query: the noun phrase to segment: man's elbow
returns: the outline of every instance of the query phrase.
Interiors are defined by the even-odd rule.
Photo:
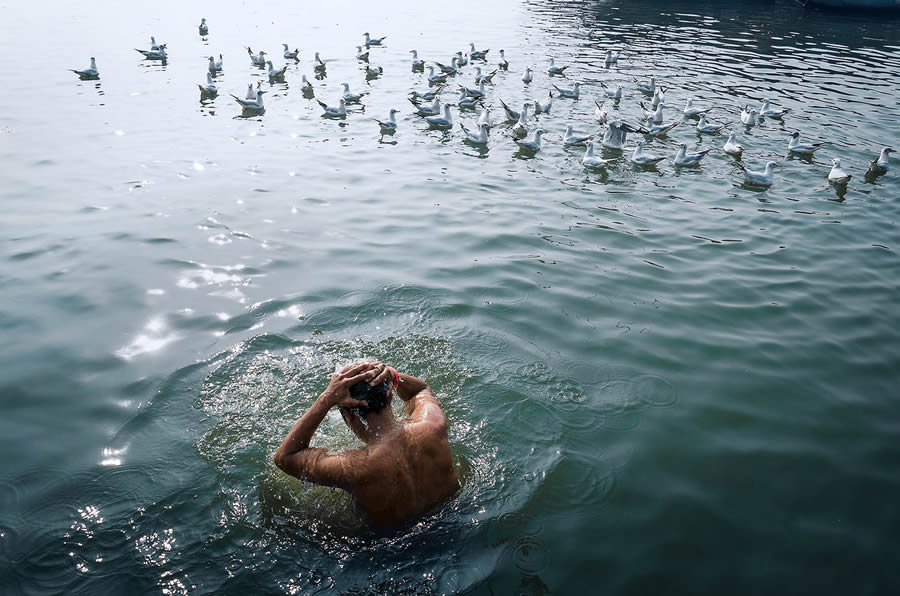
[[[279,469],[284,470],[285,456],[280,449],[275,452],[273,459],[274,463]]]

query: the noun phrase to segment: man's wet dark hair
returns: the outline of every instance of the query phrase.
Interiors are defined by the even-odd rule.
[[[386,381],[370,387],[366,381],[359,381],[349,388],[350,396],[354,399],[367,402],[367,406],[354,408],[362,417],[371,412],[380,412],[390,401],[388,392],[389,386]]]

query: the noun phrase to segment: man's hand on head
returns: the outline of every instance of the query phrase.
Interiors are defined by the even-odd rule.
[[[399,373],[392,367],[380,362],[375,361],[373,369],[376,374],[369,382],[369,386],[375,386],[383,382],[388,383],[390,392],[397,388]]]
[[[348,366],[333,375],[327,387],[320,397],[329,408],[336,406],[347,407],[358,407],[368,405],[365,401],[357,400],[350,397],[349,388],[358,382],[363,381],[369,381],[377,375],[374,362],[364,362]]]

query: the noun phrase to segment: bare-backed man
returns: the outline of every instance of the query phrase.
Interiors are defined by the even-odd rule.
[[[320,485],[338,487],[348,491],[376,525],[387,527],[396,526],[429,511],[455,494],[460,487],[450,450],[445,416],[437,399],[424,381],[378,362],[365,362],[349,366],[334,375],[326,389],[296,423],[275,453],[275,465],[288,474]],[[344,421],[365,444],[365,448],[332,453],[327,448],[309,448],[312,437],[329,410],[339,406]],[[390,404],[394,390],[405,403],[406,418],[399,420],[393,414]]]

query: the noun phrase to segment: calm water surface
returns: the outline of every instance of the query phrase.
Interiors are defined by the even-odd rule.
[[[899,146],[900,27],[889,19],[811,14],[788,2],[709,3],[457,2],[442,12],[418,3],[219,3],[204,10],[167,0],[155,3],[16,3],[3,6],[0,113],[0,241],[3,247],[0,274],[0,584],[4,593],[609,593],[896,593],[900,519],[900,330],[898,172],[865,181],[863,171],[882,145]],[[303,485],[274,469],[270,456],[291,424],[322,389],[334,367],[368,356],[428,379],[444,403],[464,487],[458,497],[416,524],[386,537],[371,533],[344,493]],[[668,86],[671,118],[689,97],[719,107],[714,120],[736,122],[739,108],[767,96],[793,113],[739,133],[750,168],[773,159],[783,164],[770,191],[744,188],[739,167],[719,150],[724,140],[682,125],[647,149],[672,155],[676,141],[715,150],[698,169],[639,171],[622,159],[604,172],[584,172],[580,152],[560,146],[565,124],[590,133],[600,81],[626,84],[625,98],[610,113],[635,121],[643,97],[630,82],[653,74]],[[490,104],[547,97],[547,57],[572,66],[561,87],[584,81],[580,101],[557,100],[550,115],[539,117],[548,143],[535,157],[521,155],[499,127],[486,153],[462,143],[460,131],[430,131],[412,114],[404,95],[426,85],[410,68],[408,49],[442,62],[470,43],[506,52],[512,66],[489,90]],[[302,50],[283,83],[267,84],[267,113],[244,119],[227,92],[241,94],[264,73],[250,67],[244,46],[267,49],[279,59],[282,41]],[[328,121],[298,87],[317,49],[328,61],[327,78],[313,79],[317,96],[334,105],[342,82],[371,94],[344,122]],[[386,74],[367,83],[353,53],[365,30],[388,40],[371,58]],[[199,101],[207,56],[222,53],[226,64],[217,100]],[[834,143],[810,161],[784,155],[792,131]],[[325,420],[316,443],[337,448],[356,444],[336,415]],[[132,48],[145,47],[151,34],[170,45],[167,65],[145,62]],[[855,176],[844,193],[825,182],[833,154]],[[381,140],[374,122],[400,108],[399,133]],[[96,55],[102,79],[81,82],[64,68],[82,68]],[[627,48],[619,65],[606,70],[601,57],[608,46]],[[536,66],[536,79],[528,88],[519,80],[525,64]],[[210,19],[209,39],[196,35],[201,15]]]

